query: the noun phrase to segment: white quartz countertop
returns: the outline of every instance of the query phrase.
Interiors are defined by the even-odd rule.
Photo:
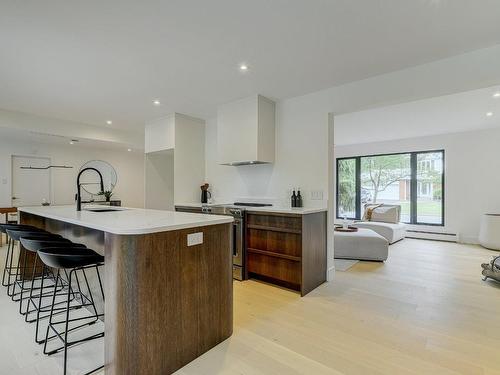
[[[227,223],[231,223],[234,219],[230,216],[211,215],[147,209],[116,207],[120,211],[100,212],[93,212],[85,210],[85,205],[79,213],[74,205],[69,206],[23,207],[18,208],[19,211],[69,223],[110,233],[122,235],[133,235],[154,233],[182,229]]]
[[[247,212],[265,212],[274,213],[293,214],[297,214],[302,215],[328,211],[327,208],[311,208],[313,207],[307,208],[303,207],[299,208],[291,208],[283,207],[285,208],[275,207],[246,207]]]
[[[275,206],[267,206],[265,207],[245,207],[247,212],[267,212],[272,213],[295,214],[309,214],[328,211],[326,207],[307,207],[295,208]],[[185,207],[200,208],[204,206],[210,207],[225,204],[223,203],[210,204],[192,203],[181,203],[179,204],[175,204],[176,207]]]

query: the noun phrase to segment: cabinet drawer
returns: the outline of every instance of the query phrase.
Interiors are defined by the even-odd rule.
[[[273,230],[285,232],[297,233],[301,234],[302,225],[302,221],[300,216],[291,216],[275,215],[252,213],[247,213],[247,223],[250,228],[254,227],[258,227],[269,230]]]
[[[288,233],[256,229],[249,228],[247,232],[247,248],[257,249],[275,253],[297,257],[301,257],[302,241],[302,237],[300,234]]]
[[[248,252],[248,271],[252,273],[299,286],[301,282],[301,263],[298,261],[279,258],[262,254]]]

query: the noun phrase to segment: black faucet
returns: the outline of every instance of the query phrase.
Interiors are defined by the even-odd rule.
[[[103,178],[101,172],[95,168],[89,167],[82,169],[79,173],[77,177],[77,196],[76,198],[77,202],[77,206],[76,210],[81,212],[81,190],[80,177],[83,172],[89,170],[93,170],[99,174],[100,180],[101,192],[104,192],[104,187]]]

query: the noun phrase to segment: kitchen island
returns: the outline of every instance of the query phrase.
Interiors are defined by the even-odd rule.
[[[232,335],[233,304],[232,289],[232,258],[230,232],[233,218],[228,216],[204,215],[166,211],[125,208],[108,209],[94,212],[85,210],[77,212],[74,206],[56,206],[52,207],[20,207],[20,223],[36,226],[69,239],[75,242],[82,243],[105,256],[105,374],[110,375],[160,375],[172,373]]]

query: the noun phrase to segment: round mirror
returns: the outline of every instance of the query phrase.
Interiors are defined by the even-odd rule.
[[[85,163],[80,169],[80,172],[86,168],[92,168],[97,169],[101,174],[103,179],[104,191],[112,191],[116,185],[117,181],[117,175],[116,171],[113,166],[106,162],[101,160],[92,160]],[[100,181],[98,174],[93,170],[87,170],[82,173],[80,180],[81,186],[83,190],[92,195],[97,195],[101,192]]]

